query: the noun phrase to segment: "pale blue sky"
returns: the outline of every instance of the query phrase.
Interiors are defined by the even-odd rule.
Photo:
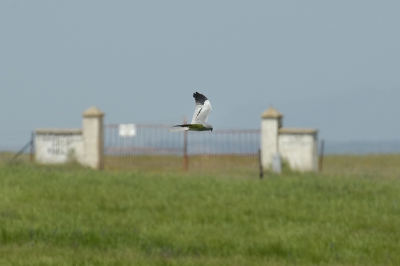
[[[47,127],[81,127],[81,112],[94,104],[106,113],[105,123],[180,123],[184,114],[190,119],[194,109],[193,92],[198,91],[209,97],[214,109],[209,119],[214,128],[259,128],[261,114],[271,103],[285,115],[284,127],[318,127],[321,138],[340,141],[357,140],[377,141],[400,139],[400,1],[176,1],[4,1],[0,2],[0,96],[1,146],[24,144],[32,129]]]

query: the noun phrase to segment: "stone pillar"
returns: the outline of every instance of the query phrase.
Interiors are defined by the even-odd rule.
[[[100,111],[97,107],[93,106],[86,110],[83,114],[83,127],[82,131],[83,141],[83,145],[84,161],[86,165],[91,167],[91,168],[100,170],[103,169],[103,132],[103,119],[104,113]]]
[[[281,126],[282,128],[282,119],[283,115],[278,112],[274,107],[269,107],[261,116],[262,119],[261,124],[261,162],[264,169],[271,169],[273,158],[275,154],[279,153],[278,140],[278,131]]]

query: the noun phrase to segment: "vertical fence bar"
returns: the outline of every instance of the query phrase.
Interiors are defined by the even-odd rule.
[[[184,171],[187,171],[188,169],[188,157],[187,150],[188,144],[187,140],[188,136],[188,131],[184,131],[184,144],[183,148],[184,160]],[[187,122],[186,117],[184,117],[183,120],[183,124],[186,124]]]
[[[105,128],[107,128],[107,134],[109,135],[108,146],[108,164],[111,170],[112,169],[113,169],[114,162],[113,149],[113,135],[111,130],[109,126]]]
[[[115,131],[111,126],[109,129],[110,134],[112,138],[110,142],[112,146],[111,150],[111,154],[113,157],[112,162],[112,166],[115,168],[117,168],[117,160],[115,152],[116,154],[116,146],[115,142],[116,144],[115,135]]]
[[[261,180],[263,177],[263,170],[261,158],[261,149],[258,150],[258,154],[259,170],[259,176]]]
[[[34,138],[35,134],[33,130],[31,134],[31,138],[30,153],[30,162],[33,162],[34,144]]]
[[[107,157],[105,164],[108,165],[109,169],[113,169],[114,161],[114,154],[112,142],[113,138],[112,132],[110,128],[110,126],[105,126],[105,130],[107,135],[108,135],[107,139],[107,153],[106,157]],[[113,158],[110,157],[112,156]]]
[[[106,137],[107,142],[105,146],[105,169],[109,169],[110,165],[110,148],[110,134],[108,128],[110,128],[106,125],[104,125],[104,133]]]
[[[319,172],[322,172],[323,170],[323,165],[324,149],[324,141],[322,138],[321,143],[320,153],[319,160]]]

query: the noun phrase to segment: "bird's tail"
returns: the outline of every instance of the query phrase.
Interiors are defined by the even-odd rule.
[[[189,125],[176,125],[172,127],[169,130],[169,132],[176,132],[185,131],[189,130]]]

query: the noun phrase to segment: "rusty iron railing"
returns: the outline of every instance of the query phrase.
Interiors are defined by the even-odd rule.
[[[119,135],[119,125],[115,124],[106,124],[104,129],[105,170],[170,170],[174,171],[225,170],[243,170],[250,168],[256,171],[258,166],[258,150],[260,146],[260,130],[216,130],[212,132],[177,132],[171,133],[167,131],[172,125],[154,124],[135,124],[136,134],[127,138]]]

